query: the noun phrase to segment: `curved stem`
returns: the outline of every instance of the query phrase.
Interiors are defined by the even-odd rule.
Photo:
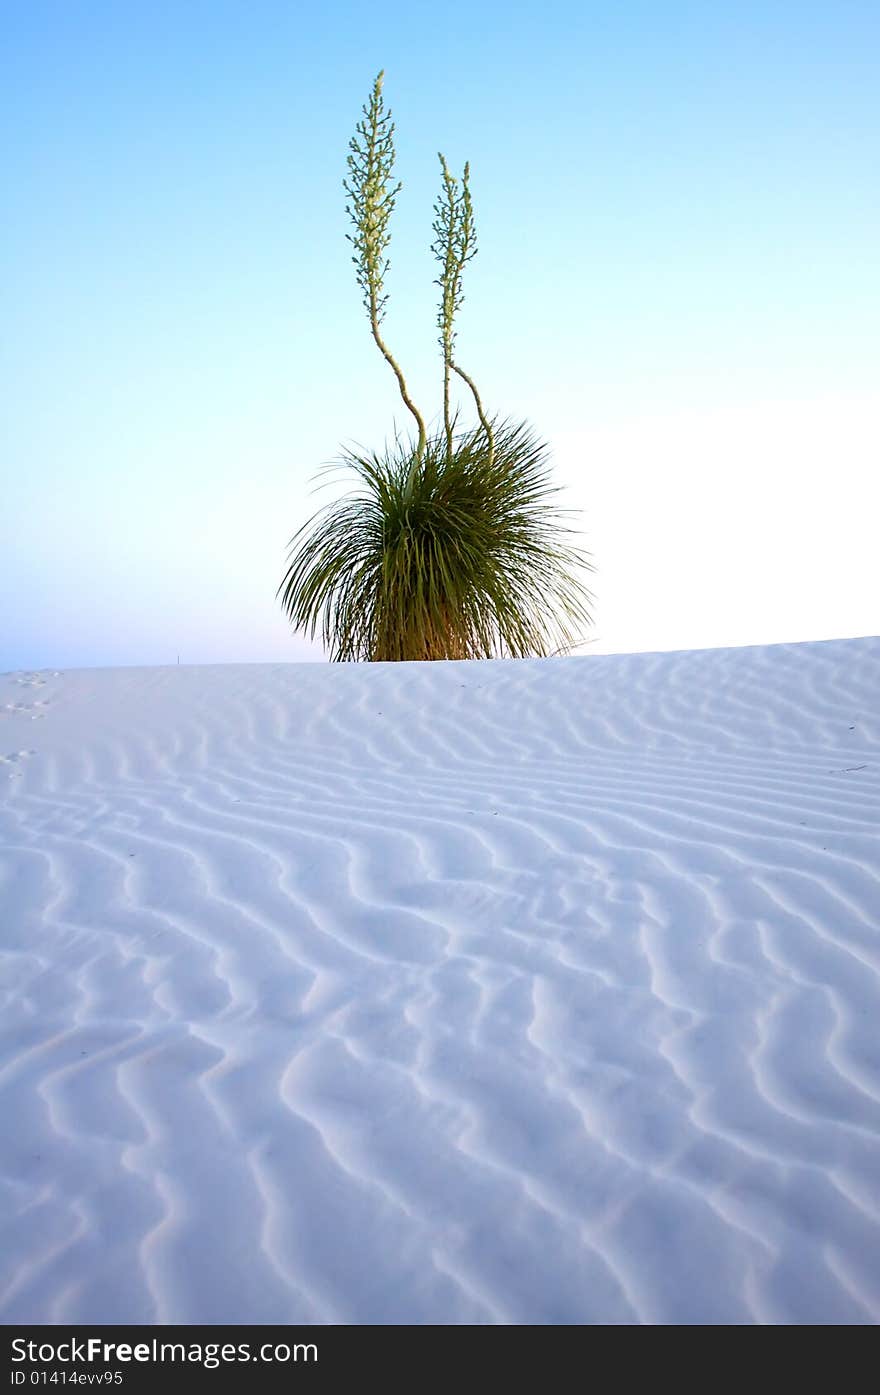
[[[450,366],[468,385],[473,395],[480,421],[487,435],[489,446],[489,458],[488,462],[491,469],[494,456],[494,433],[490,423],[485,415],[477,388],[472,379],[460,368],[454,362],[450,362]]]
[[[418,426],[419,436],[416,460],[420,463],[424,454],[426,443],[426,431],[423,419],[411,399],[409,395],[405,379],[399,366],[382,339],[379,330],[375,297],[371,297],[370,317],[373,336],[378,347],[396,375],[403,401],[415,419]]]

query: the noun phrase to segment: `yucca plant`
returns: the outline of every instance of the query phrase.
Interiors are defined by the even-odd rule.
[[[556,491],[549,482],[546,449],[523,424],[494,423],[495,450],[490,457],[481,427],[453,438],[451,454],[445,430],[427,437],[419,470],[411,476],[416,447],[401,441],[381,455],[344,454],[341,464],[358,475],[361,488],[321,510],[293,539],[294,553],[283,587],[283,603],[294,625],[315,634],[320,617],[323,641],[337,660],[414,660],[544,656],[572,647],[579,637],[573,626],[590,624],[583,588],[569,574],[569,568],[589,565],[585,557],[566,543],[561,511],[547,501]]]
[[[402,399],[417,425],[417,440],[395,438],[394,446],[368,456],[346,451],[338,464],[356,476],[360,487],[307,520],[291,541],[289,566],[277,593],[292,625],[315,635],[319,624],[332,661],[388,661],[543,656],[570,650],[590,623],[590,596],[581,574],[592,569],[587,555],[567,542],[562,510],[553,505],[547,448],[526,424],[488,418],[473,379],[455,362],[453,319],[462,302],[462,268],[477,253],[468,163],[460,187],[440,153],[443,185],[435,210],[433,251],[441,264],[438,323],[444,367],[443,429],[429,434],[380,329],[388,297],[384,293],[389,219],[401,184],[391,187],[394,126],[384,108],[380,71],[350,145],[347,211],[355,225],[354,258],[374,341],[395,374]],[[452,372],[467,384],[475,401],[480,427],[456,433],[449,394]]]

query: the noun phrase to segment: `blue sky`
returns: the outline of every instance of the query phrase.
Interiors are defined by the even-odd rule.
[[[311,494],[315,472],[348,441],[377,446],[407,421],[391,374],[371,341],[350,258],[342,183],[347,145],[376,72],[384,66],[402,188],[393,221],[385,334],[426,417],[442,409],[431,228],[441,149],[456,171],[469,159],[480,253],[467,269],[457,350],[491,410],[527,418],[547,441],[597,567],[595,652],[769,642],[876,632],[880,329],[878,146],[880,11],[871,3],[569,4],[303,5],[266,0],[138,4],[6,0],[0,95],[3,152],[3,519],[0,531],[0,668],[321,658],[321,649],[291,635],[274,598],[289,537],[326,496]]]

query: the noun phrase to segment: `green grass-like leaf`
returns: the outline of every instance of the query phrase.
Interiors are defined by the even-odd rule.
[[[413,443],[397,440],[393,449],[369,457],[346,451],[336,466],[355,472],[360,487],[315,514],[291,540],[289,566],[277,594],[292,625],[314,637],[319,625],[332,661],[393,661],[545,656],[567,651],[585,638],[579,629],[591,625],[590,597],[581,573],[593,570],[588,555],[565,542],[569,530],[560,521],[565,512],[550,501],[559,490],[549,483],[547,449],[524,423],[495,425],[492,457],[482,428],[456,436],[450,455],[445,428],[429,438],[420,463]]]

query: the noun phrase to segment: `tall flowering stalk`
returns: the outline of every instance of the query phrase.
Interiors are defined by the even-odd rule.
[[[438,153],[442,171],[443,189],[434,209],[436,216],[433,227],[437,237],[431,249],[441,264],[441,274],[435,283],[441,287],[441,293],[438,323],[444,362],[444,418],[448,455],[452,454],[453,429],[450,414],[450,371],[457,373],[466,383],[472,392],[480,421],[487,435],[490,467],[494,456],[494,430],[484,412],[479,393],[472,379],[454,360],[455,332],[453,328],[454,317],[463,302],[462,281],[463,268],[476,254],[477,250],[472,201],[469,188],[469,162],[465,163],[460,190],[442,153]]]
[[[420,462],[425,452],[426,434],[423,418],[411,399],[403,373],[384,341],[379,328],[383,319],[387,297],[383,292],[384,276],[391,263],[384,257],[389,241],[388,225],[401,184],[391,189],[390,182],[395,156],[393,141],[394,126],[384,108],[382,93],[384,74],[383,69],[376,77],[369,100],[363,108],[364,119],[356,125],[356,134],[349,142],[350,153],[347,158],[351,181],[343,180],[343,186],[352,202],[345,207],[355,226],[355,236],[345,235],[355,248],[354,260],[374,340],[396,375],[403,402],[416,420],[418,430],[417,458]]]

